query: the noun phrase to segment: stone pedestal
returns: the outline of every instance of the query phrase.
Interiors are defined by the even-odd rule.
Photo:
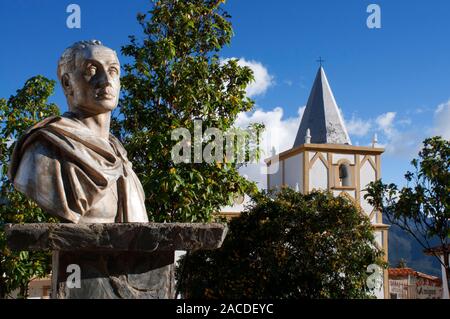
[[[175,298],[174,275],[174,250],[184,250],[215,249],[220,247],[227,232],[226,225],[221,224],[143,223],[128,223],[123,224],[39,224],[7,225],[6,230],[7,241],[10,249],[34,251],[39,250],[53,250],[52,297],[60,299],[100,299],[108,298],[158,299]]]

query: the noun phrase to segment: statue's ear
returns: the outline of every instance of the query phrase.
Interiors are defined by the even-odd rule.
[[[61,78],[61,82],[65,95],[69,96],[73,95],[73,92],[72,87],[70,81],[70,77],[68,73],[65,73]]]

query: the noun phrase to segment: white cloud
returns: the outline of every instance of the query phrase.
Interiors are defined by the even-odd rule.
[[[417,126],[414,126],[414,122],[409,118],[401,120],[396,120],[396,112],[388,112],[381,115],[376,119],[379,130],[383,133],[386,144],[386,153],[393,156],[411,159],[416,157],[422,146],[422,141],[427,137],[434,135],[442,136],[443,138],[450,139],[450,100],[437,106],[434,113],[433,123],[433,127],[422,127],[422,129],[417,129]],[[421,109],[421,111],[415,113],[419,114],[423,113],[427,110]],[[407,129],[403,128],[399,129],[402,126],[410,127]]]
[[[349,134],[355,136],[362,137],[367,135],[372,127],[372,121],[370,120],[365,120],[358,118],[354,115],[352,115],[352,117],[349,121],[345,121],[346,127]]]
[[[409,160],[416,157],[421,147],[421,143],[427,134],[440,135],[450,140],[450,101],[440,104],[435,110],[433,127],[418,130],[410,118],[399,119],[396,112],[387,112],[373,118],[365,119],[353,115],[346,123],[349,134],[364,139],[362,145],[370,145],[373,133],[378,133],[378,147],[385,147],[387,156]],[[259,108],[252,112],[239,114],[236,125],[243,128],[252,123],[265,123],[266,130],[262,140],[262,147],[264,152],[263,159],[271,156],[271,148],[275,148],[277,154],[291,148],[295,139],[305,107],[299,107],[296,116],[283,118],[284,112],[283,108],[279,107],[266,111]],[[260,164],[251,164],[240,169],[241,175],[247,175],[250,180],[257,182],[260,189],[266,188],[265,164],[262,160]]]
[[[391,135],[387,137],[386,146],[385,146],[387,155],[388,154],[396,157],[400,157],[409,160],[417,156],[418,152],[420,149],[422,138],[423,140],[422,132],[416,130],[400,131],[394,130]]]
[[[261,123],[265,125],[265,133],[271,137],[267,136],[270,140],[263,140],[263,145],[266,146],[266,141],[270,145],[270,149],[274,146],[277,152],[282,152],[292,147],[305,107],[301,107],[298,109],[297,116],[283,119],[284,110],[280,107],[277,107],[269,111],[258,109],[251,113],[240,113],[237,118],[236,125],[242,128],[246,127],[251,123]]]
[[[388,112],[381,115],[376,118],[376,122],[378,125],[379,129],[385,132],[385,134],[389,136],[393,134],[395,130],[394,131],[393,123],[396,116],[396,112]]]
[[[400,120],[399,119],[398,123],[404,126],[408,126],[412,124],[412,122],[411,118],[404,118]]]
[[[441,136],[446,139],[450,139],[450,100],[448,102],[440,104],[436,109],[434,116],[434,121],[433,134]]]
[[[423,132],[419,130],[413,130],[406,128],[412,124],[412,120],[408,118],[397,120],[397,112],[386,112],[374,118],[368,119],[362,119],[353,115],[349,121],[346,121],[346,126],[348,131],[351,136],[362,138],[365,140],[364,145],[371,146],[374,133],[377,133],[378,139],[377,147],[378,146],[386,149],[386,154],[397,157],[406,158],[411,158],[417,155],[422,137]],[[403,128],[400,131],[399,127]]]
[[[416,156],[420,148],[420,144],[423,138],[424,130],[410,129],[404,129],[400,130],[398,126],[409,127],[413,122],[409,119],[396,120],[397,112],[387,112],[377,117],[375,121],[378,126],[378,132],[382,134],[379,138],[380,142],[383,143],[386,150],[386,154],[392,156],[404,159],[411,159]]]
[[[239,58],[238,61],[238,65],[243,66],[249,67],[253,72],[254,76],[254,80],[248,85],[246,90],[248,97],[252,97],[264,94],[270,86],[274,85],[274,79],[272,75],[270,75],[266,67],[261,63],[257,61],[251,60],[247,60],[244,58]],[[222,61],[225,62],[230,59],[225,59]],[[230,58],[235,59],[237,58]]]
[[[410,159],[417,155],[417,151],[419,150],[422,132],[417,130],[399,131],[396,126],[402,121],[396,121],[396,112],[388,112],[382,114],[375,118],[367,119],[363,119],[353,116],[346,124],[349,134],[362,138],[371,139],[373,133],[378,133],[379,139],[378,147],[386,147],[386,153],[392,156]],[[251,123],[263,123],[266,128],[265,133],[262,139],[262,147],[264,152],[263,159],[271,156],[271,151],[274,146],[277,154],[291,148],[295,139],[296,135],[305,107],[305,106],[298,108],[297,116],[287,118],[283,118],[284,112],[283,108],[277,107],[271,110],[265,111],[257,108],[254,112],[240,113],[235,124],[243,129]],[[265,173],[266,165],[262,160],[260,164],[250,164],[240,169],[241,175],[247,175],[249,180],[257,182],[260,189],[266,188],[267,178]]]
[[[271,110],[265,111],[261,109],[257,109],[253,112],[241,113],[238,117],[236,123],[237,127],[245,128],[251,123],[262,123],[265,125],[265,129],[261,143],[262,149],[264,153],[260,163],[250,164],[240,169],[241,175],[247,175],[249,180],[257,182],[260,189],[266,189],[267,176],[265,173],[266,164],[262,161],[266,158],[270,157],[272,148],[275,148],[277,154],[291,148],[293,145],[296,135],[305,107],[298,107],[297,116],[287,118],[283,118],[284,111],[282,107],[277,107]]]

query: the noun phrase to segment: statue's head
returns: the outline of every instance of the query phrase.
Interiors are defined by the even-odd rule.
[[[87,115],[95,115],[112,111],[117,107],[120,90],[120,65],[115,51],[107,47],[103,46],[101,42],[96,40],[77,42],[65,50],[58,63],[57,74],[63,88],[69,106],[69,110],[76,112],[81,112]]]

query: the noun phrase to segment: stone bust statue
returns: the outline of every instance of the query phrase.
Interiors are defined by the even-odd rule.
[[[98,40],[77,42],[65,50],[59,61],[57,73],[67,100],[69,111],[61,116],[48,118],[29,129],[18,141],[14,150],[9,169],[9,177],[16,189],[35,201],[42,209],[68,222],[81,223],[148,222],[148,218],[145,210],[143,189],[127,158],[126,151],[118,140],[110,134],[111,111],[117,107],[120,89],[120,65],[115,51],[102,45]]]

